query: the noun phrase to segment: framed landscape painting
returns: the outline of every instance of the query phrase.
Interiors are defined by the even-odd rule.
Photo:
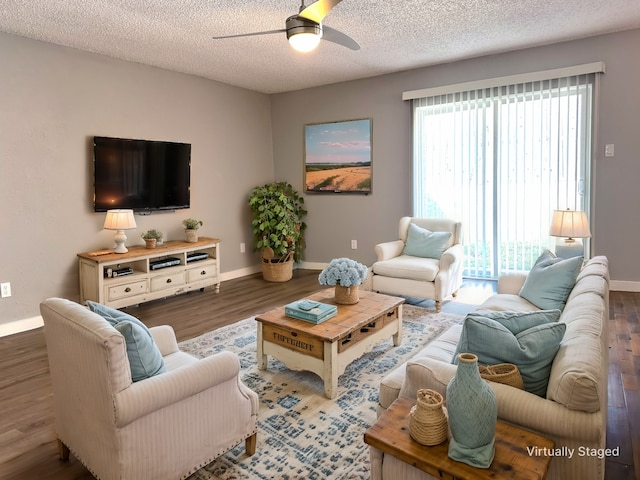
[[[372,190],[372,151],[371,147],[372,125],[372,119],[359,119],[337,122],[305,125],[304,137],[305,153],[304,177],[305,191],[309,193],[349,193],[370,194]]]

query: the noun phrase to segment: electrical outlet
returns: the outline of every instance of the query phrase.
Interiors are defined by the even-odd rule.
[[[243,242],[241,243],[240,244],[240,253],[245,253],[246,251],[246,246],[244,242]]]
[[[357,250],[357,240],[351,240],[351,249],[355,250],[356,248]]]
[[[0,286],[0,292],[1,298],[6,298],[11,296],[11,286],[10,282],[5,282],[7,283],[1,283]]]
[[[606,144],[605,147],[605,157],[614,157],[614,144]]]

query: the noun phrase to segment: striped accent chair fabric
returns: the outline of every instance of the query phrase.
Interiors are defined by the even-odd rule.
[[[66,299],[50,298],[41,304],[54,397],[55,426],[61,458],[67,459],[70,451],[96,477],[103,480],[127,479],[182,480],[244,440],[249,456],[255,452],[257,427],[258,395],[240,382],[240,361],[232,352],[224,352],[199,360],[179,350],[173,329],[169,326],[151,327],[150,331],[163,357],[167,372],[133,383],[123,336],[103,318],[80,305]]]

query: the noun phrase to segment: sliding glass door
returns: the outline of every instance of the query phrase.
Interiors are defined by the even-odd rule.
[[[551,248],[553,240],[548,234],[553,209],[588,210],[591,163],[591,141],[594,75],[580,75],[564,78],[482,89],[414,99],[414,215],[422,217],[446,217],[460,219],[464,225],[465,237],[466,277],[493,278],[506,271],[529,269],[544,248]]]

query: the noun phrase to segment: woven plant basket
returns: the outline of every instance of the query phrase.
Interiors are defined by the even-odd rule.
[[[486,380],[504,384],[523,390],[524,390],[524,385],[522,377],[516,365],[508,363],[485,366],[479,366],[479,371],[482,378]]]
[[[335,297],[334,299],[337,304],[348,305],[355,304],[359,302],[359,286],[354,286],[346,287],[339,285],[335,285]]]
[[[293,254],[289,253],[284,259],[277,259],[273,257],[273,250],[268,251],[265,249],[262,259],[262,265],[263,279],[270,282],[279,283],[289,281],[293,275],[293,267],[294,261]]]
[[[430,389],[420,389],[417,393],[417,404],[411,409],[409,427],[411,437],[419,443],[423,445],[430,446],[437,445],[448,439],[448,424],[447,411],[443,404],[443,399],[442,395],[435,391]]]

